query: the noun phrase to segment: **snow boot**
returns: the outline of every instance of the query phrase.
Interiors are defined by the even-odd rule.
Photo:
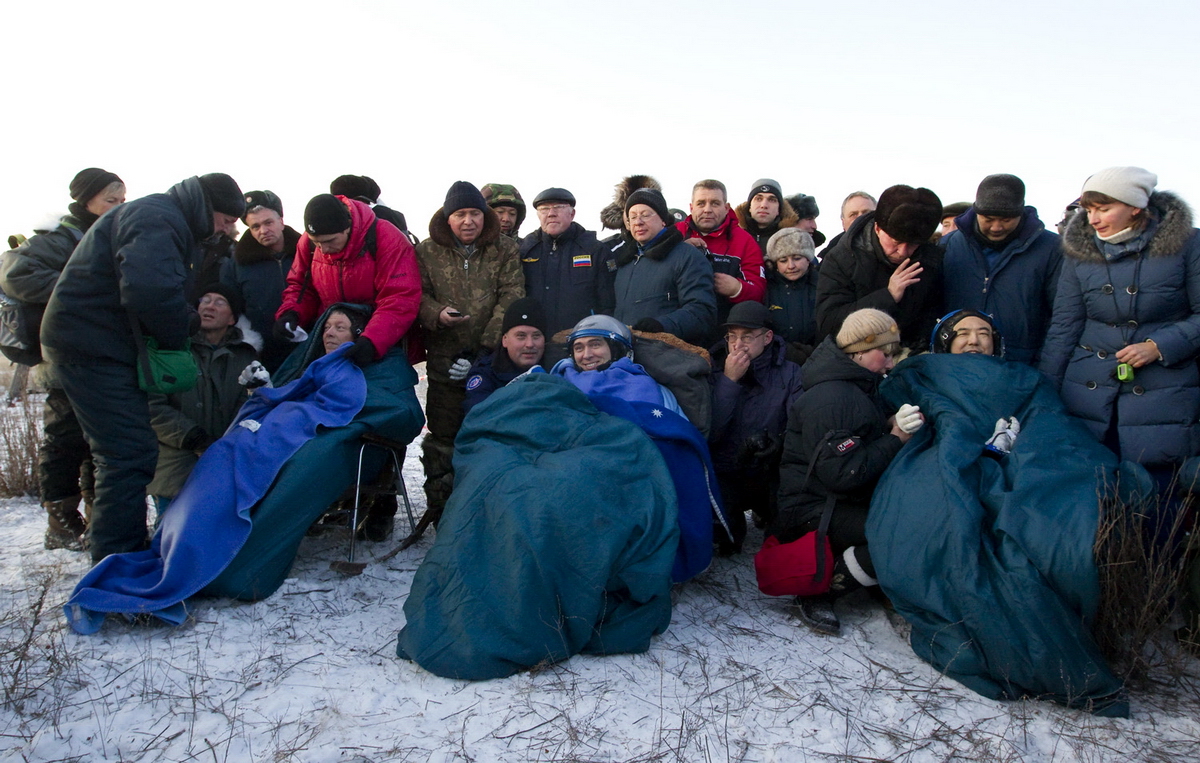
[[[797,607],[797,616],[809,629],[821,635],[836,636],[841,636],[841,625],[834,608],[835,597],[829,594],[807,597],[799,596],[794,600]]]
[[[360,520],[357,532],[357,539],[373,542],[381,542],[387,540],[393,533],[397,508],[397,498],[393,495],[378,495],[373,497],[366,509],[365,516]]]
[[[87,523],[79,513],[78,508],[81,496],[77,495],[57,501],[44,501],[42,505],[47,510],[48,526],[44,538],[44,548],[48,550],[63,549],[74,551],[83,551],[86,547],[85,533],[87,529]]]

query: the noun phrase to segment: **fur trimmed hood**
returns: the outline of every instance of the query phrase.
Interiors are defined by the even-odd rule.
[[[746,201],[736,206],[734,210],[739,224],[742,228],[753,235],[759,231],[759,226],[749,214],[750,201]],[[781,202],[780,218],[776,224],[776,230],[795,226],[800,222],[800,218],[788,201],[784,198]]]
[[[1150,196],[1148,207],[1158,216],[1158,226],[1145,250],[1149,257],[1169,256],[1180,252],[1194,233],[1192,210],[1189,205],[1173,193],[1165,191],[1157,191]],[[1087,210],[1080,207],[1068,222],[1063,238],[1063,253],[1072,259],[1089,262],[1104,263],[1105,259],[1093,228],[1087,223]]]
[[[438,245],[452,249],[457,248],[458,244],[451,230],[443,210],[439,208],[431,218],[428,229],[430,238]],[[501,234],[500,220],[494,210],[489,207],[484,211],[485,222],[482,231],[474,243],[479,248],[496,242]]]
[[[235,247],[233,256],[236,263],[242,267],[261,262],[272,262],[276,260],[276,255],[272,250],[260,244],[247,230],[240,238]],[[294,253],[301,236],[298,232],[285,224],[283,234],[284,246],[280,256],[286,256],[290,253]]]
[[[623,213],[626,201],[634,191],[646,188],[662,191],[661,184],[651,176],[643,175],[630,175],[622,179],[614,188],[613,202],[603,208],[600,214],[600,218],[604,228],[617,231],[624,231]]]

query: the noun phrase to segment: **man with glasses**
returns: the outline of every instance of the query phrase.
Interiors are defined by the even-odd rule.
[[[789,408],[802,391],[800,366],[785,359],[786,347],[781,337],[774,336],[768,310],[759,302],[744,302],[733,306],[723,327],[725,343],[714,350],[712,362],[712,424],[709,440],[712,457],[734,536],[733,543],[723,542],[718,550],[725,555],[739,552],[746,532],[745,511],[752,511],[763,523],[771,521],[775,513],[782,439]]]
[[[614,281],[616,267],[615,258],[607,248],[601,246],[594,232],[586,230],[574,220],[576,200],[571,192],[562,188],[549,188],[539,193],[532,202],[540,227],[521,242],[520,251],[526,294],[540,302],[544,311],[546,336],[551,336],[560,331],[571,328],[584,317],[595,314],[612,315],[615,306]]]
[[[630,194],[625,204],[623,223],[626,245],[620,248],[617,261],[615,318],[639,331],[670,333],[688,343],[704,343],[714,329],[716,316],[716,298],[713,285],[713,268],[697,249],[683,241],[683,234],[677,229],[661,192],[645,187]]]

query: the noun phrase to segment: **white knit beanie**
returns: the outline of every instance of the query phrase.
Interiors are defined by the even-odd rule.
[[[1157,175],[1139,167],[1112,167],[1094,174],[1088,178],[1081,190],[1085,193],[1091,191],[1100,193],[1136,208],[1145,209],[1148,205],[1150,196],[1154,191],[1157,184]]]
[[[894,318],[885,312],[876,309],[866,308],[854,312],[847,316],[837,334],[835,340],[838,347],[848,354],[865,351],[900,342],[900,333]]]

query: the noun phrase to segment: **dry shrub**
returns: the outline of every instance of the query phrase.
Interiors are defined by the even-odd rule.
[[[1100,601],[1093,633],[1100,649],[1117,675],[1133,688],[1148,686],[1153,672],[1163,669],[1174,682],[1186,676],[1189,658],[1174,642],[1164,628],[1178,601],[1187,572],[1186,562],[1200,546],[1200,538],[1192,532],[1193,500],[1190,496],[1180,501],[1156,497],[1128,504],[1114,497],[1101,498],[1101,516],[1094,549],[1100,583]]]
[[[42,406],[40,400],[26,394],[13,407],[0,410],[0,496],[9,497],[38,494],[37,466],[42,438],[41,425]]]

